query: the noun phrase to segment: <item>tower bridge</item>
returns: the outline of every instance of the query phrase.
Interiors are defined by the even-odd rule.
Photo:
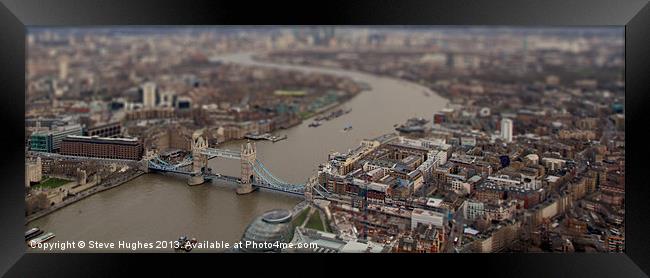
[[[256,148],[254,143],[248,142],[242,146],[239,152],[233,150],[213,148],[209,148],[206,140],[200,134],[192,137],[191,153],[179,163],[171,164],[163,160],[156,154],[148,155],[145,159],[149,170],[155,172],[164,172],[181,174],[188,176],[188,185],[197,185],[202,184],[207,180],[215,179],[237,184],[237,194],[246,194],[260,188],[303,196],[309,199],[316,197],[325,197],[330,194],[312,178],[306,184],[295,184],[286,182],[275,176],[256,156]],[[236,160],[241,160],[241,173],[239,177],[224,175],[213,171],[208,165],[208,160],[217,157]]]

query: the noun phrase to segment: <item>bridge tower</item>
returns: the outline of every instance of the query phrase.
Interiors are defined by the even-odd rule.
[[[199,185],[205,182],[203,170],[206,169],[208,160],[206,155],[201,152],[208,147],[207,141],[198,133],[194,133],[192,137],[191,151],[192,155],[192,173],[188,180],[188,185]]]
[[[156,156],[158,156],[157,152],[156,152],[152,150],[148,150],[143,156],[141,160],[139,161],[138,165],[139,169],[147,173],[149,172],[149,161],[153,160]]]
[[[305,185],[304,192],[304,196],[307,201],[312,202],[313,202],[314,198],[315,191],[314,187],[318,186],[318,177],[319,176],[315,175],[310,177]]]
[[[252,192],[254,189],[252,184],[254,181],[255,177],[252,166],[255,162],[256,158],[256,149],[254,143],[247,142],[246,144],[241,146],[241,183],[237,189],[237,194],[246,194]]]

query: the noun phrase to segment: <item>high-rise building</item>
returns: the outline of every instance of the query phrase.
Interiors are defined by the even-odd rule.
[[[512,142],[513,134],[513,121],[510,119],[502,119],[501,122],[501,136],[507,143]]]
[[[155,107],[156,103],[156,84],[152,82],[148,82],[148,83],[143,84],[142,88],[143,98],[143,106],[146,108]]]
[[[68,74],[68,66],[69,66],[67,57],[62,57],[59,61],[59,78],[60,80],[64,80],[67,78]]]

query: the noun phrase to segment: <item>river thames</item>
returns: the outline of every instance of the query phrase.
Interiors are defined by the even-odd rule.
[[[276,208],[291,208],[302,200],[297,197],[275,192],[259,191],[243,196],[234,194],[235,185],[214,182],[192,187],[187,186],[185,177],[159,174],[147,174],[118,187],[93,195],[29,223],[28,227],[37,227],[56,234],[54,241],[78,240],[111,242],[124,241],[164,241],[175,240],[181,235],[195,237],[200,241],[221,241],[234,243],[240,239],[245,228],[255,217],[268,210]],[[394,125],[412,117],[421,117],[431,120],[433,113],[443,108],[448,101],[417,84],[392,78],[344,70],[301,66],[282,65],[253,61],[250,53],[219,56],[221,62],[254,65],[341,75],[369,84],[371,89],[363,92],[341,106],[345,109],[353,109],[350,113],[326,122],[317,128],[309,127],[310,119],[292,128],[275,132],[280,135],[287,135],[288,139],[273,143],[268,141],[257,141],[257,156],[275,176],[293,183],[303,183],[316,172],[318,165],[326,160],[328,153],[332,151],[345,152],[358,146],[361,140],[372,138],[394,131]],[[213,171],[235,176],[239,175],[239,162],[213,158],[209,163]],[[239,150],[243,141],[225,143],[219,147]],[[352,125],[352,130],[342,131],[346,125]]]

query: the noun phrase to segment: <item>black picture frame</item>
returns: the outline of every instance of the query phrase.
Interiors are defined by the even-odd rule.
[[[421,267],[460,267],[461,274],[473,273],[524,277],[534,276],[551,277],[646,277],[650,270],[650,240],[645,239],[650,233],[649,202],[650,192],[644,171],[649,155],[645,135],[649,118],[644,106],[650,102],[648,75],[650,71],[650,6],[647,1],[631,0],[576,0],[528,1],[523,0],[489,1],[458,0],[442,3],[431,1],[360,1],[285,3],[274,1],[255,3],[244,1],[109,1],[91,0],[85,1],[65,0],[49,1],[27,0],[0,0],[0,91],[4,141],[0,189],[0,218],[3,234],[0,238],[0,272],[10,277],[59,276],[80,276],[89,277],[126,274],[124,267],[176,265],[201,261],[208,264],[215,260],[212,254],[194,254],[182,257],[159,254],[143,255],[119,254],[27,254],[23,240],[24,226],[24,144],[22,135],[24,115],[25,69],[26,54],[25,45],[26,26],[149,25],[412,25],[514,25],[537,26],[625,26],[626,140],[626,252],[621,254],[451,254],[370,256],[372,268],[381,266],[384,262],[398,266],[397,260],[406,259],[411,270]],[[304,260],[306,264],[315,260],[336,259],[344,261],[367,259],[363,254],[299,256],[285,255],[237,255],[237,259],[262,264],[285,262],[289,260]],[[319,267],[318,272],[342,273],[346,271]],[[364,271],[368,271],[368,263],[360,263]],[[222,261],[225,255],[215,254]],[[143,262],[144,255],[151,260]]]

